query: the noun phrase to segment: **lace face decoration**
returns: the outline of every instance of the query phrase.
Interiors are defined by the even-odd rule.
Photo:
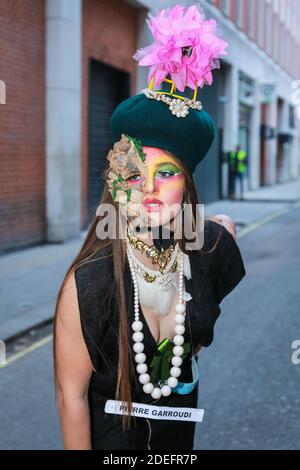
[[[119,205],[119,209],[124,216],[128,217],[129,222],[139,216],[140,223],[145,222],[145,212],[142,205],[143,195],[143,188],[145,184],[147,170],[145,162],[146,157],[142,147],[139,141],[129,136],[122,134],[120,141],[116,142],[113,147],[109,152],[107,157],[110,167],[107,181],[109,189],[113,199]],[[140,178],[138,183],[133,186],[130,182],[138,174]]]

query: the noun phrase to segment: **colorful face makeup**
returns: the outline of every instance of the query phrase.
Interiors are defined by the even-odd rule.
[[[183,196],[185,181],[184,175],[174,158],[161,149],[157,148],[144,146],[143,149],[146,155],[147,177],[145,184],[145,196],[143,203],[151,222],[151,225],[164,225],[177,215],[181,208]]]
[[[139,217],[139,223],[155,226],[165,224],[172,218],[176,217],[181,207],[184,188],[184,175],[175,160],[162,149],[151,147],[141,147],[137,141],[123,134],[121,140],[115,144],[113,149],[109,153],[107,158],[110,162],[110,170],[108,176],[108,183],[113,199],[119,203],[120,210],[126,210],[129,220]]]

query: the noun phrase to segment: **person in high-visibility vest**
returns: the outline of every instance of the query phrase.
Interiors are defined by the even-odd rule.
[[[244,192],[244,176],[247,170],[247,155],[245,151],[241,149],[240,145],[237,146],[235,151],[230,151],[228,157],[229,179],[229,191],[228,191],[230,199],[236,199],[236,184],[235,182],[237,178],[240,182],[240,199],[244,198],[243,194]]]
[[[237,148],[235,165],[236,163],[236,177],[240,182],[240,200],[244,200],[244,178],[246,174],[247,170],[247,163],[248,163],[246,151],[242,150],[238,144]]]
[[[231,199],[235,199],[235,186],[236,166],[236,151],[230,151],[228,154],[228,197]]]

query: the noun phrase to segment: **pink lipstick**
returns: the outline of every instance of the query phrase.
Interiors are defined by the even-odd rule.
[[[147,211],[152,212],[159,211],[161,207],[164,204],[159,199],[155,198],[146,198],[143,202],[143,204]]]

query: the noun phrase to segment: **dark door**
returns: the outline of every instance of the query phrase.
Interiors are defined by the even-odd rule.
[[[221,144],[220,139],[221,135],[218,130],[219,114],[221,111],[218,99],[221,93],[220,89],[222,77],[217,72],[214,76],[214,86],[206,86],[198,92],[198,98],[202,103],[203,107],[214,119],[216,126],[216,133],[213,144],[204,159],[200,162],[194,175],[195,180],[200,202],[206,204],[221,199],[221,185],[220,181],[221,175],[221,160],[220,156],[221,150]]]
[[[109,126],[109,121],[114,108],[124,99],[130,96],[130,78],[128,73],[119,70],[95,60],[90,60],[89,68],[89,98],[88,153],[88,224],[94,216],[102,194],[104,183],[102,173],[107,164],[107,154],[113,143]]]

